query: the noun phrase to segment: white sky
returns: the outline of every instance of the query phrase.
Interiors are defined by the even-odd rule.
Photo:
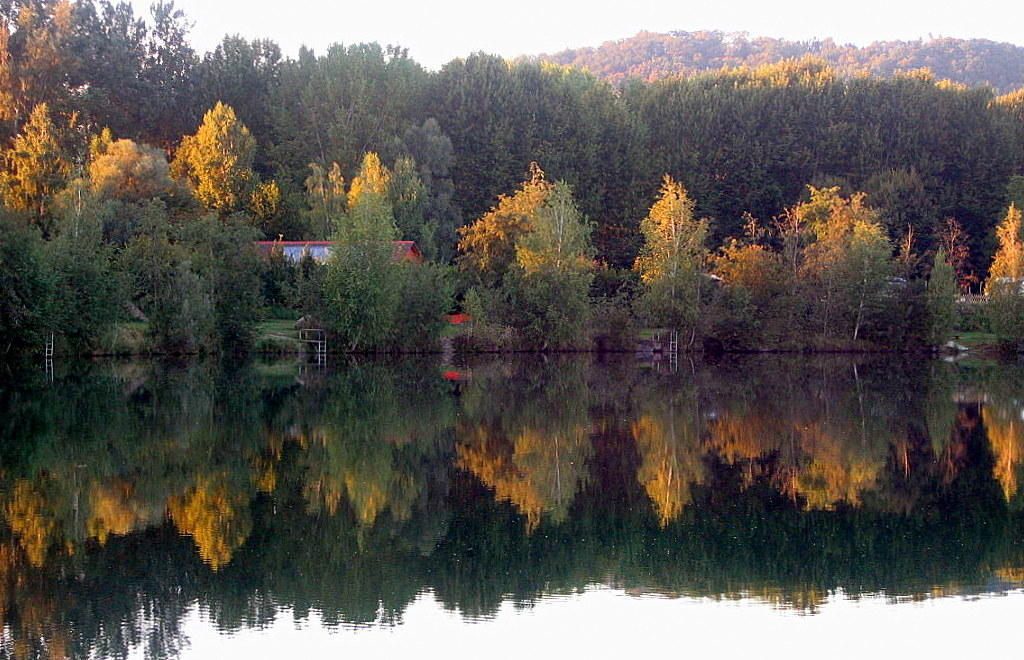
[[[247,38],[269,38],[279,44],[287,56],[294,56],[302,44],[321,52],[332,43],[376,42],[408,47],[411,57],[432,70],[455,58],[482,51],[507,57],[558,51],[568,47],[595,46],[607,40],[631,37],[639,31],[705,30],[744,31],[751,35],[799,39],[832,37],[839,43],[869,44],[873,41],[938,37],[982,38],[1024,45],[1024,4],[1016,0],[862,0],[852,3],[828,3],[817,0],[737,0],[718,2],[671,0],[624,0],[616,4],[601,0],[514,0],[498,4],[480,0],[283,0],[175,0],[194,23],[190,42],[201,53],[211,49],[227,34],[238,34]],[[131,0],[139,14],[148,17],[150,0]]]

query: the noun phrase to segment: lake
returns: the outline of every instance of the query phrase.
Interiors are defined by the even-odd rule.
[[[585,653],[598,657],[680,649],[688,654],[775,657],[1008,653],[1018,647],[1009,633],[1024,608],[1024,370],[1014,364],[952,363],[915,356],[739,356],[649,364],[631,356],[582,355],[445,361],[439,356],[386,360],[335,358],[328,366],[200,361],[59,363],[53,374],[33,363],[0,369],[0,601],[2,657],[314,657],[361,653],[382,657],[511,657]]]

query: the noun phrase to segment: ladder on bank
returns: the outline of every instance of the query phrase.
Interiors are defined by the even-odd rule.
[[[327,334],[326,330],[317,328],[305,328],[299,330],[299,341],[306,343],[311,345],[314,351],[314,355],[318,366],[324,366],[326,362],[327,348]]]
[[[652,343],[652,357],[656,371],[660,373],[676,373],[678,366],[678,358],[679,344],[678,331],[674,330],[661,330],[656,333]]]
[[[48,380],[53,381],[54,379],[54,371],[53,360],[55,352],[55,334],[51,332],[46,339],[44,349],[44,364]]]
[[[678,331],[672,330],[669,334],[668,349],[668,353],[674,360],[678,354]]]

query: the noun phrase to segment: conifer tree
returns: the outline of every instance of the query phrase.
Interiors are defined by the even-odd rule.
[[[238,120],[233,109],[219,101],[216,106],[205,114],[202,123],[196,133],[183,138],[172,168],[173,175],[190,181],[196,198],[207,208],[220,212],[231,212],[243,209],[249,204],[257,182],[256,176],[252,168],[255,154],[255,141],[247,127]]]
[[[958,289],[954,270],[944,249],[940,248],[935,255],[927,287],[927,302],[929,322],[929,335],[926,339],[931,345],[938,345],[947,339],[953,330],[956,318],[956,305]]]
[[[35,107],[21,132],[14,140],[12,147],[7,153],[7,170],[2,179],[3,201],[9,208],[29,214],[47,232],[46,219],[51,198],[67,183],[71,168],[67,155],[60,145],[56,127],[51,120],[47,104],[40,104]]]

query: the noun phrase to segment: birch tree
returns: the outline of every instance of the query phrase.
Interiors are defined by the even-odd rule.
[[[682,185],[666,174],[658,197],[640,227],[645,241],[633,268],[640,273],[644,288],[640,301],[640,308],[652,325],[693,331],[699,314],[701,286],[703,277],[702,268],[707,255],[705,244],[709,228],[709,220],[694,218],[695,203]]]
[[[816,240],[805,248],[802,274],[817,294],[817,315],[822,335],[842,337],[857,341],[869,317],[879,306],[881,297],[886,294],[887,280],[891,272],[890,258],[892,249],[876,212],[864,205],[864,193],[858,193],[847,199],[840,196],[838,188],[817,189],[810,187],[810,201],[798,206],[792,211],[809,226]]]
[[[593,277],[593,249],[591,245],[591,227],[577,207],[570,187],[563,181],[553,186],[533,220],[531,231],[518,239],[515,244],[516,263],[515,276],[506,283],[530,343],[541,348],[564,348],[585,346],[589,340],[586,334],[589,317],[589,290]]]

